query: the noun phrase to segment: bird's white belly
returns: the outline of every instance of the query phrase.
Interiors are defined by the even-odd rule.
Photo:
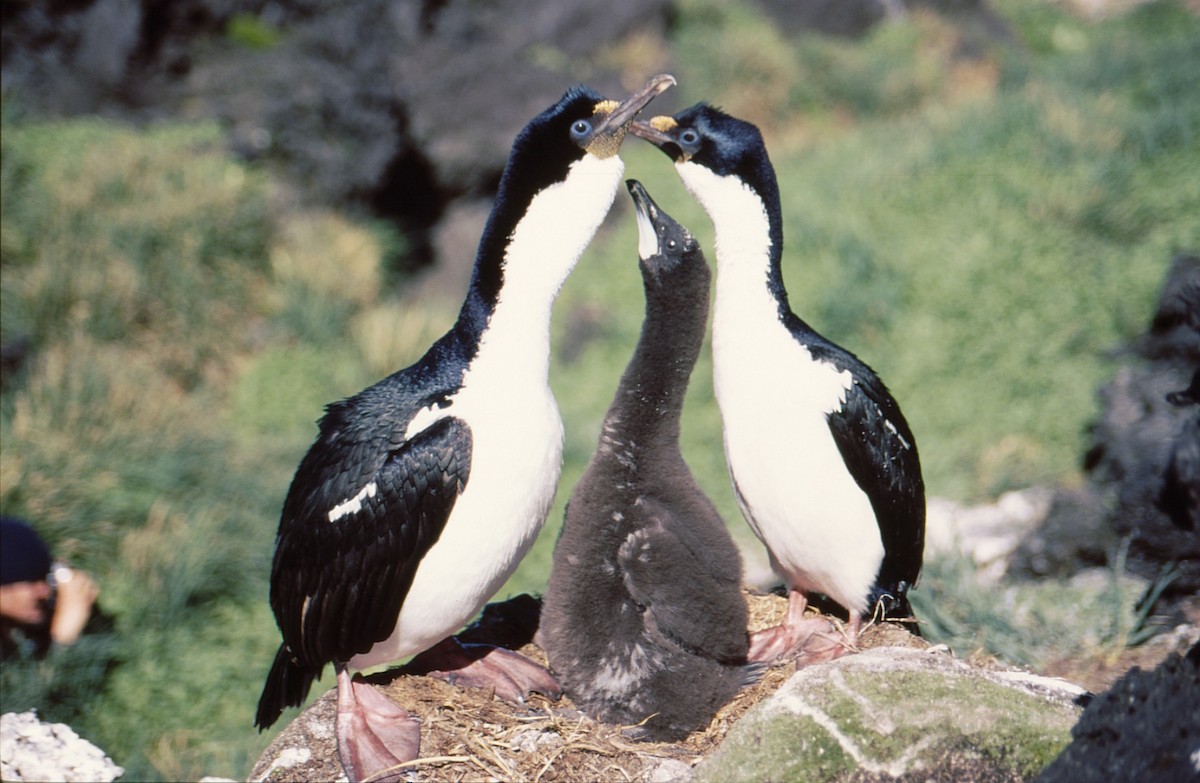
[[[741,340],[736,327],[721,339],[714,337],[714,387],[724,423],[726,458],[751,527],[768,548],[773,567],[794,589],[822,591],[850,610],[862,611],[884,553],[871,503],[849,473],[828,426],[826,413],[841,408],[850,376],[816,360],[780,325]]]
[[[392,634],[365,654],[354,657],[350,665],[360,669],[390,662],[421,652],[462,628],[509,578],[536,539],[552,503],[561,468],[563,428],[557,407],[547,387],[544,394],[509,397],[495,393],[460,398],[446,412],[464,418],[472,427],[473,447],[470,476],[439,539],[422,559]],[[489,415],[477,415],[484,404],[492,408]]]

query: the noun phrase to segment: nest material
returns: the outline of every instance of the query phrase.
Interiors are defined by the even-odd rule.
[[[622,734],[623,727],[595,722],[577,710],[567,695],[555,702],[535,694],[523,705],[513,705],[493,697],[491,691],[459,688],[433,678],[387,673],[386,693],[421,720],[421,757],[406,765],[414,778],[423,781],[512,781],[581,783],[599,780],[638,781],[677,778],[719,746],[735,723],[755,704],[774,693],[794,672],[797,664],[789,662],[769,668],[759,682],[745,689],[719,711],[705,730],[694,732],[680,743],[635,742]],[[869,625],[860,636],[861,649],[890,645],[925,647],[929,645],[898,624]],[[786,612],[787,601],[779,596],[747,594],[751,631],[778,624]],[[519,647],[520,652],[545,665],[545,654],[534,643]]]

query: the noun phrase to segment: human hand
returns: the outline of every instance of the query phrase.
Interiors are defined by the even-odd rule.
[[[99,594],[99,587],[88,573],[59,565],[54,570],[57,592],[55,610],[50,629],[52,639],[59,644],[68,645],[77,641],[87,623]]]

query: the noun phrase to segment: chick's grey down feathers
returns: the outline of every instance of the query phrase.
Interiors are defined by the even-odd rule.
[[[646,299],[646,314],[641,337],[606,416],[598,449],[569,501],[543,609],[542,638],[550,663],[574,701],[594,718],[622,725],[641,724],[637,733],[646,739],[673,740],[707,724],[714,713],[757,673],[744,665],[748,646],[739,554],[720,516],[695,481],[679,450],[680,415],[686,386],[700,350],[706,321],[710,274],[696,241],[680,226],[660,211],[636,183],[629,184],[637,205],[650,219],[639,228],[655,230],[658,252],[641,263]]]

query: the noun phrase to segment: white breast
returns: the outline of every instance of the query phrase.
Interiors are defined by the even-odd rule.
[[[467,485],[439,539],[421,561],[391,637],[351,662],[357,669],[385,663],[422,651],[461,628],[507,580],[532,545],[550,509],[561,469],[563,431],[558,409],[548,388],[526,388],[517,394],[487,384],[486,376],[476,376],[448,409],[471,425],[473,441],[472,467]]]
[[[563,440],[562,420],[548,382],[551,307],[561,286],[612,204],[624,168],[618,157],[601,160],[588,155],[575,164],[567,180],[540,193],[513,234],[506,259],[504,287],[474,360],[451,404],[415,418],[409,434],[448,414],[460,418],[471,427],[473,447],[470,475],[440,538],[421,561],[391,637],[350,662],[359,669],[398,660],[426,649],[466,624],[510,577],[535,540],[551,507],[561,469]]]
[[[714,390],[723,419],[727,464],[743,501],[748,522],[767,547],[775,570],[795,589],[823,591],[852,611],[861,611],[884,553],[871,504],[846,468],[828,427],[827,414],[840,409],[852,382],[850,374],[818,360],[791,335],[778,316],[778,304],[767,287],[769,247],[768,219],[759,198],[734,177],[720,177],[696,164],[680,164],[680,175],[715,221],[718,265],[713,328]]]

